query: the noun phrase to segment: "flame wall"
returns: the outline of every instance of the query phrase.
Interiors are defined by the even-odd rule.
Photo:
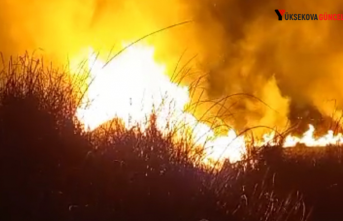
[[[44,49],[44,53],[60,61],[64,61],[68,57],[75,56],[90,45],[98,49],[109,50],[112,46],[119,45],[122,40],[134,40],[148,33],[169,25],[191,19],[193,23],[167,31],[151,37],[147,41],[156,45],[157,59],[167,63],[170,70],[173,70],[178,59],[184,50],[188,50],[183,62],[197,54],[192,63],[194,69],[188,80],[190,81],[206,73],[201,83],[206,89],[208,98],[220,98],[235,93],[247,93],[255,95],[269,105],[272,109],[251,98],[233,98],[225,103],[225,107],[230,109],[231,116],[223,117],[240,129],[250,126],[262,125],[273,126],[285,126],[290,105],[312,105],[325,115],[331,115],[335,107],[329,100],[335,99],[337,107],[341,107],[343,100],[343,90],[340,83],[343,78],[341,63],[343,57],[341,39],[343,21],[278,21],[274,9],[281,8],[290,13],[340,13],[339,9],[343,3],[336,1],[316,3],[303,0],[274,1],[210,0],[127,0],[123,1],[115,0],[53,0],[49,1],[37,0],[1,0],[0,5],[0,50],[8,56],[39,48]],[[218,108],[212,114],[217,114]]]

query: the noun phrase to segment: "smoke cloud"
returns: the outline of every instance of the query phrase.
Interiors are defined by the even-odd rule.
[[[99,50],[108,50],[124,41],[133,41],[146,34],[167,26],[191,19],[193,22],[149,37],[146,41],[156,46],[157,59],[167,64],[169,69],[173,70],[182,53],[187,49],[184,61],[198,55],[192,61],[193,71],[188,80],[192,80],[206,74],[201,83],[206,89],[206,96],[211,99],[220,99],[232,94],[242,93],[254,95],[269,106],[255,98],[244,96],[234,96],[226,100],[224,109],[217,108],[212,114],[229,112],[233,114],[222,118],[238,129],[242,129],[259,125],[283,127],[287,124],[291,105],[300,108],[313,105],[322,115],[331,116],[336,108],[343,108],[343,89],[341,85],[343,78],[343,69],[340,64],[343,57],[343,45],[341,41],[343,21],[278,21],[274,9],[285,9],[289,13],[342,13],[339,9],[343,3],[336,1],[315,3],[302,0],[277,1],[265,0],[260,1],[234,0],[166,0],[162,1],[152,0],[128,0],[124,1],[114,0],[54,0],[50,1],[36,0],[2,0],[0,4],[0,50],[6,55],[15,55],[41,48],[45,54],[56,60],[63,62],[69,57],[76,56],[91,46]]]

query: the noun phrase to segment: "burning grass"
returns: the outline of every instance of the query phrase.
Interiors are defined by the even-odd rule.
[[[343,182],[342,159],[341,147],[334,147],[317,149],[312,147],[309,152],[305,147],[292,148],[270,147],[251,151],[245,160],[233,164],[226,162],[220,171],[203,169],[198,162],[203,158],[204,151],[195,151],[188,141],[176,141],[157,130],[154,114],[149,119],[149,126],[143,131],[135,127],[128,129],[119,122],[114,120],[90,132],[85,132],[75,115],[80,104],[78,97],[82,94],[73,78],[68,78],[66,72],[51,67],[45,67],[42,61],[25,56],[13,60],[1,71],[0,106],[0,136],[1,200],[5,210],[2,217],[15,220],[139,220],[143,218],[147,220],[304,220],[335,220],[342,216],[340,206],[343,194],[341,186]]]

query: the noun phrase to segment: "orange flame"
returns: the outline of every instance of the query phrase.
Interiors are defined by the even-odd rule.
[[[292,147],[298,144],[303,144],[309,147],[316,147],[314,146],[321,147],[331,145],[342,145],[343,143],[343,135],[340,133],[336,135],[335,136],[333,130],[329,130],[327,134],[318,138],[315,138],[314,135],[315,129],[313,125],[309,125],[309,130],[304,133],[302,137],[298,137],[292,136],[291,135],[287,136],[283,145],[285,147]]]
[[[203,146],[206,156],[203,162],[206,164],[211,164],[211,162],[219,162],[223,163],[226,158],[233,162],[239,161],[246,152],[246,140],[244,136],[237,137],[236,133],[232,128],[226,136],[216,136],[211,127],[204,123],[200,122],[191,114],[186,112],[185,109],[190,100],[188,87],[179,85],[171,82],[166,72],[165,66],[154,61],[154,48],[142,45],[136,45],[130,47],[107,65],[93,54],[89,58],[89,67],[91,75],[93,79],[92,83],[88,85],[87,93],[83,104],[79,107],[76,115],[83,123],[87,131],[92,131],[104,123],[114,118],[120,118],[124,123],[127,129],[138,124],[144,131],[147,124],[147,119],[154,111],[154,106],[157,110],[157,127],[162,132],[178,129],[179,136],[190,131],[195,144]],[[343,144],[343,135],[341,134],[334,136],[333,131],[329,131],[328,134],[317,139],[313,138],[314,128],[311,124],[310,129],[301,137],[288,136],[285,140],[283,146],[288,147],[294,146],[299,143],[309,146],[325,146],[331,144]],[[275,134],[265,134],[258,146],[269,144],[273,145]],[[186,128],[181,131],[180,128]]]

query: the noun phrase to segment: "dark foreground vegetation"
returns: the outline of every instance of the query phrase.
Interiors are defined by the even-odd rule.
[[[0,180],[1,220],[56,220],[60,221],[115,220],[131,221],[138,220],[174,221],[223,220],[271,221],[276,220],[343,220],[343,177],[342,148],[332,147],[317,149],[302,147],[284,150],[277,147],[267,147],[255,154],[251,154],[250,159],[259,160],[254,167],[246,162],[227,164],[221,172],[205,172],[193,166],[192,161],[181,148],[176,148],[174,144],[166,138],[162,138],[152,125],[146,135],[122,129],[107,130],[103,133],[84,133],[74,118],[75,110],[77,106],[76,93],[68,82],[64,83],[63,71],[55,71],[25,58],[12,63],[1,71],[0,104],[0,162],[1,176]]]

